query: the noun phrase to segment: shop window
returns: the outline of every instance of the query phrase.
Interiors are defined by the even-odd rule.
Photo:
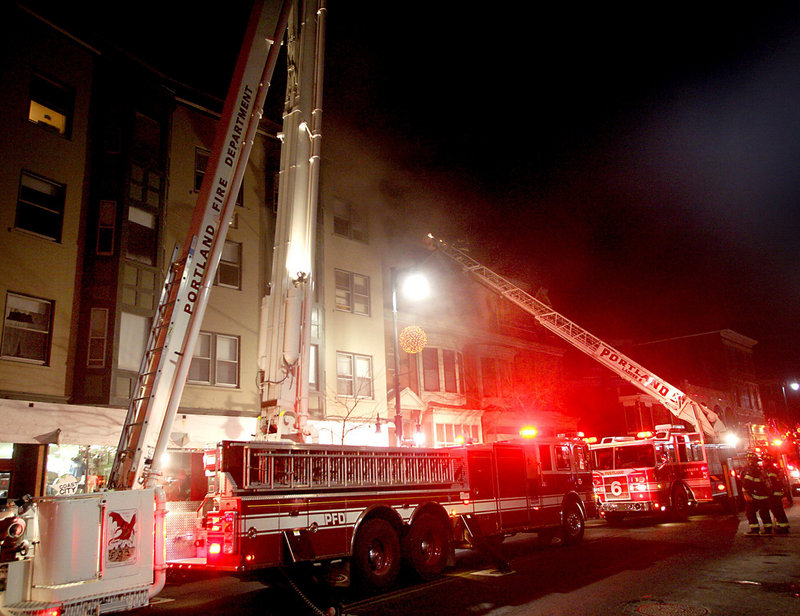
[[[48,131],[69,138],[71,132],[75,93],[72,89],[40,75],[34,74],[31,80],[31,85],[29,109],[29,121]]]
[[[53,301],[31,297],[9,292],[6,295],[6,303],[3,327],[2,342],[2,358],[23,361],[43,365],[48,363],[52,335]]]
[[[104,488],[113,463],[116,448],[108,446],[49,445],[46,466],[46,495],[59,496],[95,492]]]
[[[192,384],[209,385],[229,387],[237,387],[239,374],[239,337],[210,332],[200,332],[197,340],[188,375],[188,379]]]
[[[21,174],[15,221],[15,228],[33,233],[39,236],[59,242],[61,241],[65,202],[66,186],[23,170]]]

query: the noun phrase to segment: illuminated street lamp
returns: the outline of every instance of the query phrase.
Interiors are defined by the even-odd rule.
[[[787,417],[790,415],[785,385],[787,384],[783,380],[781,383],[782,396],[783,395],[784,406]],[[796,381],[792,381],[788,383],[789,387],[792,391],[797,392],[800,388],[800,384]]]
[[[402,288],[404,295],[414,299],[423,299],[430,294],[430,288],[427,280],[424,275],[409,268],[397,269],[391,266],[390,275],[392,302],[393,334],[394,362],[394,377],[395,413],[394,419],[396,436],[398,445],[402,444],[403,432],[400,393],[399,364],[399,342],[397,300],[398,277],[400,273],[412,270],[404,278]]]

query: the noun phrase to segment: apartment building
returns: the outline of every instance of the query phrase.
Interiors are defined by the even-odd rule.
[[[3,258],[0,279],[4,314],[0,363],[0,478],[12,494],[22,489],[37,494],[97,488],[113,457],[163,281],[175,247],[184,241],[213,138],[221,102],[161,75],[131,57],[74,34],[15,5],[0,78],[0,152],[5,163],[0,171]],[[397,441],[394,417],[402,417],[404,442],[437,446],[514,434],[523,421],[556,424],[563,406],[560,385],[561,347],[545,337],[533,321],[426,251],[415,228],[397,224],[397,210],[387,210],[380,194],[381,178],[393,171],[344,152],[342,133],[323,127],[323,163],[318,219],[309,398],[311,439],[321,442],[393,446]],[[280,150],[277,119],[265,118],[252,150],[171,437],[172,452],[198,450],[221,439],[249,439],[255,436],[261,401],[257,356],[261,302],[269,290]],[[392,309],[392,270],[423,262],[436,280],[437,297],[417,305],[402,301],[396,314]],[[400,346],[395,370],[394,317],[401,329],[411,326],[428,340]],[[413,204],[408,204],[402,218],[414,219]]]

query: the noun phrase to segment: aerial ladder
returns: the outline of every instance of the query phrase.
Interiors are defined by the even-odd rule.
[[[460,250],[429,233],[428,240],[434,248],[460,265],[486,286],[530,314],[544,327],[611,370],[622,378],[658,401],[674,416],[690,423],[701,435],[705,434],[713,443],[727,429],[718,415],[611,346],[557,312],[552,307],[531,295]]]
[[[171,428],[183,392],[193,353],[241,183],[254,140],[293,2],[273,1],[255,2],[220,122],[187,237],[181,251],[177,249],[163,288],[109,478],[109,487],[119,489],[154,486],[159,472],[160,459],[166,449]]]
[[[41,497],[6,510],[0,516],[0,527],[13,529],[13,541],[4,541],[0,561],[0,615],[41,614],[102,614],[143,607],[163,588],[166,577],[164,517],[166,513],[164,490],[157,486],[161,460],[182,395],[194,349],[231,218],[288,22],[315,19],[313,11],[322,1],[298,15],[298,3],[287,0],[255,0],[185,243],[176,249],[165,280],[108,482],[108,491],[65,497]]]

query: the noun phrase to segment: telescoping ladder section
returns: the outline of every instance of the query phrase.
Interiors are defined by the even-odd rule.
[[[469,271],[484,284],[535,317],[540,324],[610,369],[635,386],[655,398],[674,415],[695,425],[699,432],[703,432],[714,438],[726,428],[718,417],[682,392],[548,306],[463,252],[429,233],[428,238],[434,247]]]
[[[467,490],[466,454],[460,449],[409,449],[397,450],[373,448],[302,445],[283,446],[279,444],[259,443],[242,443],[243,450],[241,475],[234,469],[229,469],[233,475],[240,475],[238,485],[245,490],[271,491],[401,487],[407,489],[442,487],[452,490]]]
[[[141,435],[146,432],[149,422],[160,418],[151,417],[153,407],[151,403],[155,385],[160,377],[164,377],[166,350],[175,331],[174,309],[183,289],[187,283],[187,266],[191,261],[192,251],[185,259],[176,259],[180,249],[176,246],[168,273],[164,283],[134,389],[122,431],[116,456],[109,477],[109,487],[114,488],[130,487],[130,476],[135,473],[137,465],[145,463],[140,458],[148,452],[141,451],[144,444]]]

